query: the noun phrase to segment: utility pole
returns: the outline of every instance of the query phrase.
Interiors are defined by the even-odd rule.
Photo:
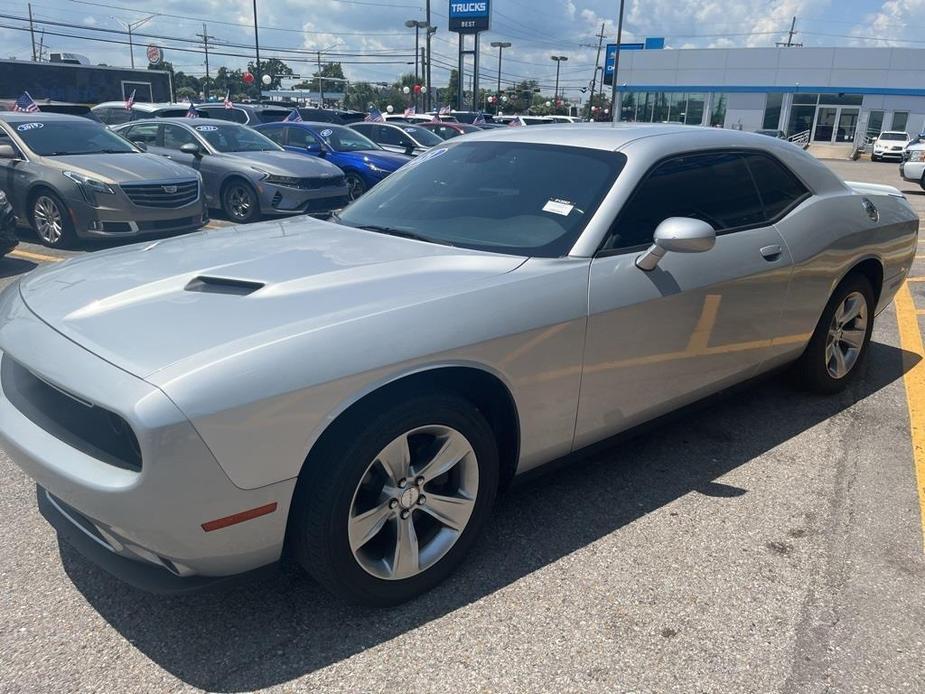
[[[602,48],[603,40],[605,36],[604,32],[605,24],[602,22],[600,34],[598,35],[599,41],[597,48],[597,53],[594,71],[591,84],[590,95],[588,109],[588,117],[591,121],[592,115],[593,100],[596,84],[596,77],[599,67],[599,61]]]
[[[621,43],[625,4],[625,0],[620,0],[620,12],[618,24],[617,40],[614,58],[614,66],[612,78],[611,103],[611,123],[614,124],[619,120],[619,111],[617,103],[618,83],[618,72]]]
[[[431,23],[431,0],[426,0],[426,9],[425,20],[427,25],[426,44],[426,68],[425,77],[426,95],[424,103],[425,111],[430,111],[432,107],[431,98],[431,59],[432,55],[431,50],[431,38],[436,29]]]
[[[322,75],[321,52],[317,50],[318,81],[319,93],[319,104],[321,108],[324,108],[324,102],[323,79]]]
[[[205,66],[206,76],[203,85],[203,95],[205,100],[208,101],[209,97],[209,84],[210,76],[209,53],[209,40],[216,37],[208,35],[207,26],[204,22],[202,26],[203,27],[202,34],[195,35],[203,40],[205,59]]]
[[[801,47],[804,45],[801,43],[794,43],[793,39],[796,32],[795,27],[796,19],[795,15],[792,19],[791,27],[788,33],[788,40],[785,42],[777,42],[775,45],[778,47]]]
[[[256,59],[255,72],[257,73],[255,76],[255,82],[258,87],[258,95],[262,89],[261,84],[261,77],[259,45],[259,38],[257,12],[257,0],[253,0],[254,31],[255,35],[255,49]]]
[[[29,27],[31,39],[32,55],[33,62],[37,61],[36,47],[32,14],[31,3],[28,3]]]

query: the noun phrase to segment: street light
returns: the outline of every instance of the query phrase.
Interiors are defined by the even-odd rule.
[[[611,101],[611,106],[612,110],[611,119],[612,125],[619,121],[621,108],[617,106],[618,72],[624,14],[624,10],[625,0],[621,0],[620,5],[617,35],[617,41],[614,56],[614,64],[612,80]]]
[[[127,22],[117,17],[111,17],[127,29],[130,51],[131,69],[135,68],[134,60],[133,37],[132,32],[150,21],[158,15],[156,14],[151,14],[151,15],[142,19],[132,22]]]
[[[419,80],[418,62],[419,58],[419,29],[425,29],[430,30],[430,27],[427,21],[410,19],[405,22],[406,27],[415,29],[415,59],[414,63],[415,67],[415,84],[418,84]],[[415,106],[417,106],[417,94],[414,98]]]
[[[497,88],[497,92],[500,97],[501,91],[501,73],[502,53],[504,48],[509,48],[512,44],[509,42],[494,41],[490,43],[491,47],[499,49],[498,67]],[[498,112],[498,108],[496,106],[496,113]]]
[[[561,62],[569,60],[567,56],[551,56],[551,59],[557,63],[556,83],[554,99],[558,102],[559,76]]]
[[[257,6],[257,0],[253,0],[253,14],[254,20],[255,42],[255,55],[256,53],[255,75],[260,75],[260,64],[259,41]],[[261,96],[260,89],[258,86],[258,102]]]

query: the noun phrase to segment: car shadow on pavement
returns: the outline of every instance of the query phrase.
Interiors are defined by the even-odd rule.
[[[284,683],[378,645],[491,594],[689,493],[702,493],[722,500],[748,494],[748,490],[716,482],[718,478],[888,386],[916,363],[918,356],[888,345],[871,342],[867,372],[842,394],[826,398],[796,392],[778,375],[735,391],[735,397],[720,398],[632,439],[615,440],[613,444],[519,485],[500,497],[492,521],[463,566],[447,582],[417,600],[394,609],[370,609],[348,605],[334,598],[298,570],[288,566],[277,576],[210,594],[166,598],[139,592],[106,575],[62,541],[60,551],[65,570],[85,598],[123,636],[150,659],[187,684],[213,691],[244,691]]]
[[[26,273],[37,267],[37,263],[19,258],[8,257],[4,257],[0,259],[0,278],[5,278],[12,277]]]

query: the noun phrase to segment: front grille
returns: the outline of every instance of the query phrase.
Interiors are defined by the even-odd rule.
[[[117,414],[84,401],[42,380],[5,353],[0,364],[0,379],[5,395],[12,405],[37,426],[72,447],[92,457],[117,467],[140,472],[142,464],[140,447],[136,436],[127,422]]]
[[[292,177],[271,176],[266,179],[267,184],[277,185],[302,190],[311,190],[346,186],[346,178],[343,176],[298,178]]]
[[[186,217],[178,219],[150,220],[136,222],[140,231],[151,231],[166,230],[197,227],[201,225],[200,218],[196,217]]]
[[[328,212],[342,208],[346,206],[348,202],[347,196],[333,196],[330,197],[315,199],[307,201],[303,209],[305,213],[317,213]]]
[[[194,202],[199,196],[199,183],[195,180],[172,183],[156,184],[123,184],[121,187],[133,204],[141,207],[164,208],[178,208]]]

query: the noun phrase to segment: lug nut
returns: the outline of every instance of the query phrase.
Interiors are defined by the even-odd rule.
[[[410,515],[410,511],[406,510],[403,510],[400,515],[402,520],[407,520]]]
[[[397,507],[399,503],[397,499],[391,499],[389,503],[389,509],[393,509]]]
[[[422,495],[422,496],[419,497],[417,503],[420,505],[424,505],[426,501],[426,497]]]
[[[421,476],[419,476],[416,480],[416,485],[420,487],[424,485],[425,481],[425,479]]]

